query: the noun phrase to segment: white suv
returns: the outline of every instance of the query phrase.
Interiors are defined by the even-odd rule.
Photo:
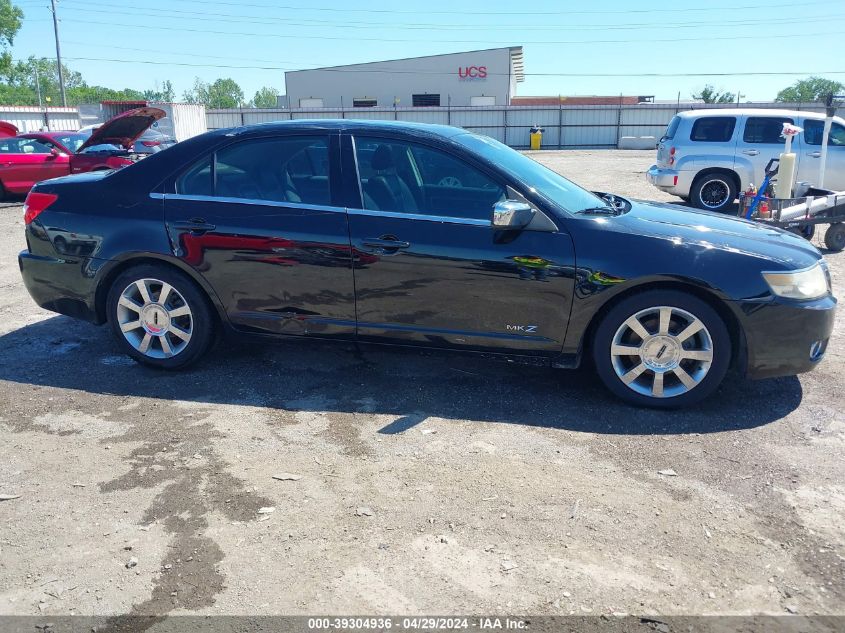
[[[647,173],[648,181],[661,190],[689,201],[698,208],[714,211],[727,211],[740,192],[746,190],[752,183],[759,187],[763,181],[766,163],[783,152],[782,122],[788,121],[805,130],[793,139],[792,151],[797,154],[797,181],[806,181],[818,185],[824,115],[819,113],[768,109],[706,109],[678,113],[670,122],[658,145],[657,162]],[[829,137],[824,188],[845,191],[845,119],[834,117]]]

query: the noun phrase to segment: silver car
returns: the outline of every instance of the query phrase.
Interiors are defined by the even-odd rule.
[[[647,171],[647,180],[659,189],[682,198],[698,208],[714,211],[727,211],[739,194],[753,184],[759,187],[763,181],[765,167],[771,158],[776,158],[784,151],[783,122],[789,122],[803,128],[803,132],[793,139],[792,151],[797,155],[796,182],[804,181],[818,185],[824,118],[822,113],[768,109],[705,109],[678,113],[670,122],[657,148],[657,163]],[[834,117],[829,137],[824,187],[836,190],[845,190],[845,119]]]

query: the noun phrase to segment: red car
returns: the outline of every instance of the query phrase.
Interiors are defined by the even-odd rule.
[[[0,122],[0,196],[10,193],[17,194],[26,194],[35,183],[52,178],[85,172],[118,168],[135,162],[143,157],[131,151],[135,140],[156,121],[165,116],[165,112],[157,108],[146,107],[127,111],[111,119],[88,135],[82,132],[64,131],[35,132],[17,135],[17,127],[5,122]]]

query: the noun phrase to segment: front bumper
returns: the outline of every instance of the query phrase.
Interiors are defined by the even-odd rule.
[[[92,259],[71,260],[35,255],[25,249],[18,256],[19,266],[24,284],[33,300],[42,308],[65,315],[97,323],[95,283],[94,279],[98,262]]]
[[[755,302],[740,302],[739,308],[743,316],[743,326],[747,344],[747,376],[754,379],[793,375],[813,370],[822,359],[833,331],[837,301],[834,297],[828,296],[817,300],[800,302],[778,299],[763,303]]]

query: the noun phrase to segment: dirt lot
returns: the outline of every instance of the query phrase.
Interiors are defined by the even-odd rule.
[[[0,494],[21,496],[0,503],[0,614],[203,613],[207,614],[446,613],[601,614],[797,613],[845,614],[845,418],[842,413],[845,378],[845,310],[822,367],[801,377],[747,383],[733,377],[709,403],[690,411],[661,413],[628,408],[611,399],[588,371],[558,372],[466,358],[280,343],[228,342],[189,373],[167,374],[144,369],[120,355],[105,330],[39,310],[20,282],[15,254],[24,246],[21,207],[14,204],[0,210]],[[645,198],[667,199],[643,181],[652,152],[543,152],[538,158],[589,187]],[[837,296],[845,296],[844,253],[828,255]]]

